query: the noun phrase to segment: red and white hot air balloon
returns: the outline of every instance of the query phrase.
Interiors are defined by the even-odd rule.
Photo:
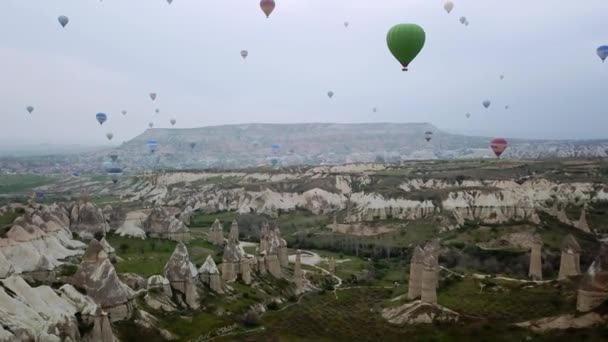
[[[498,158],[500,158],[501,154],[506,150],[507,146],[507,142],[505,139],[501,138],[496,138],[491,141],[490,146],[492,150],[497,157]]]
[[[267,17],[268,18],[273,11],[275,7],[275,1],[273,0],[261,0],[260,3],[260,7]]]

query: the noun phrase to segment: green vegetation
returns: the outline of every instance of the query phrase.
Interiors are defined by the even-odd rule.
[[[198,211],[197,210],[191,218],[190,228],[191,227],[209,228],[217,218],[224,225],[224,229],[229,228],[232,220],[237,219],[240,215],[236,212],[231,212],[229,211],[212,214],[208,214]]]
[[[39,175],[27,174],[21,174],[17,175],[0,175],[0,194],[21,193],[33,191],[33,189],[40,186],[47,185],[53,183],[56,179],[52,177],[43,176]]]

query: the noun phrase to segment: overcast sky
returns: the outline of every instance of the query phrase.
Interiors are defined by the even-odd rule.
[[[597,46],[608,43],[608,0],[565,1],[545,0],[455,0],[455,8],[449,16],[443,9],[443,0],[276,0],[277,6],[270,19],[266,19],[257,0],[174,0],[172,6],[161,0],[1,0],[0,7],[0,140],[11,139],[16,142],[106,144],[105,132],[114,132],[114,145],[142,133],[152,120],[156,127],[170,127],[169,118],[175,117],[179,128],[250,122],[277,123],[316,122],[429,122],[450,132],[471,132],[494,136],[540,138],[608,138],[608,113],[605,108],[608,67],[594,54]],[[386,32],[397,23],[418,23],[426,32],[426,46],[404,74],[386,47]],[[96,112],[106,112],[110,118],[102,128],[95,120]],[[59,15],[67,15],[71,21],[64,30],[57,21]],[[489,98],[493,105],[486,111],[480,102]],[[467,16],[469,27],[459,24],[459,16]],[[250,51],[246,62],[239,57],[242,49]],[[153,103],[147,94],[157,91],[158,99]],[[34,105],[35,112],[29,116],[24,107]],[[336,94],[330,101],[325,94],[331,89]],[[125,118],[119,113],[123,108],[129,111]]]

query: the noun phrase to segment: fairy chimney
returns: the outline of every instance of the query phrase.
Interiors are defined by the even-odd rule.
[[[407,296],[409,300],[412,300],[420,297],[422,289],[421,287],[422,283],[423,269],[425,252],[421,247],[417,246],[414,250],[413,255],[411,259],[409,279],[408,288],[408,294]]]
[[[532,244],[530,256],[529,269],[529,277],[533,280],[542,280],[542,261],[541,257],[542,253],[542,241],[540,236],[535,236]]]
[[[299,250],[298,249],[295,260],[294,273],[294,283],[295,281],[297,291],[301,291],[303,287],[303,275],[301,267],[301,254]]]
[[[436,287],[437,289],[437,266],[438,268],[437,259],[431,254],[427,254],[424,259],[422,274],[421,291],[421,301],[425,303],[436,304],[437,302]]]
[[[608,300],[608,244],[602,244],[598,255],[587,271],[583,278],[582,282],[577,294],[577,311],[584,312],[592,310],[601,305],[604,301]]]
[[[329,259],[328,266],[329,271],[331,274],[335,274],[336,272],[336,262],[333,256]]]
[[[563,241],[561,247],[561,259],[558,280],[563,280],[570,276],[576,276],[581,273],[580,268],[580,255],[581,247],[573,236],[569,234]]]
[[[222,245],[224,242],[223,229],[222,225],[218,219],[216,219],[212,225],[208,236],[208,241],[213,244],[216,245]]]
[[[211,255],[208,255],[206,260],[203,264],[198,271],[201,282],[209,286],[209,288],[215,292],[220,294],[224,293],[220,276],[220,273]]]
[[[580,230],[584,232],[591,233],[591,231],[588,225],[586,218],[586,206],[584,206],[581,211],[581,214],[579,220],[575,223],[575,227]]]

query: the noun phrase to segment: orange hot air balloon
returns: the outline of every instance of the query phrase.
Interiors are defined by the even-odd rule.
[[[498,158],[500,158],[501,154],[506,150],[507,146],[507,142],[505,139],[501,138],[497,138],[492,140],[490,146],[492,150],[497,157]]]
[[[275,7],[275,1],[273,0],[261,0],[260,2],[260,6],[262,10],[268,18],[273,11]]]

